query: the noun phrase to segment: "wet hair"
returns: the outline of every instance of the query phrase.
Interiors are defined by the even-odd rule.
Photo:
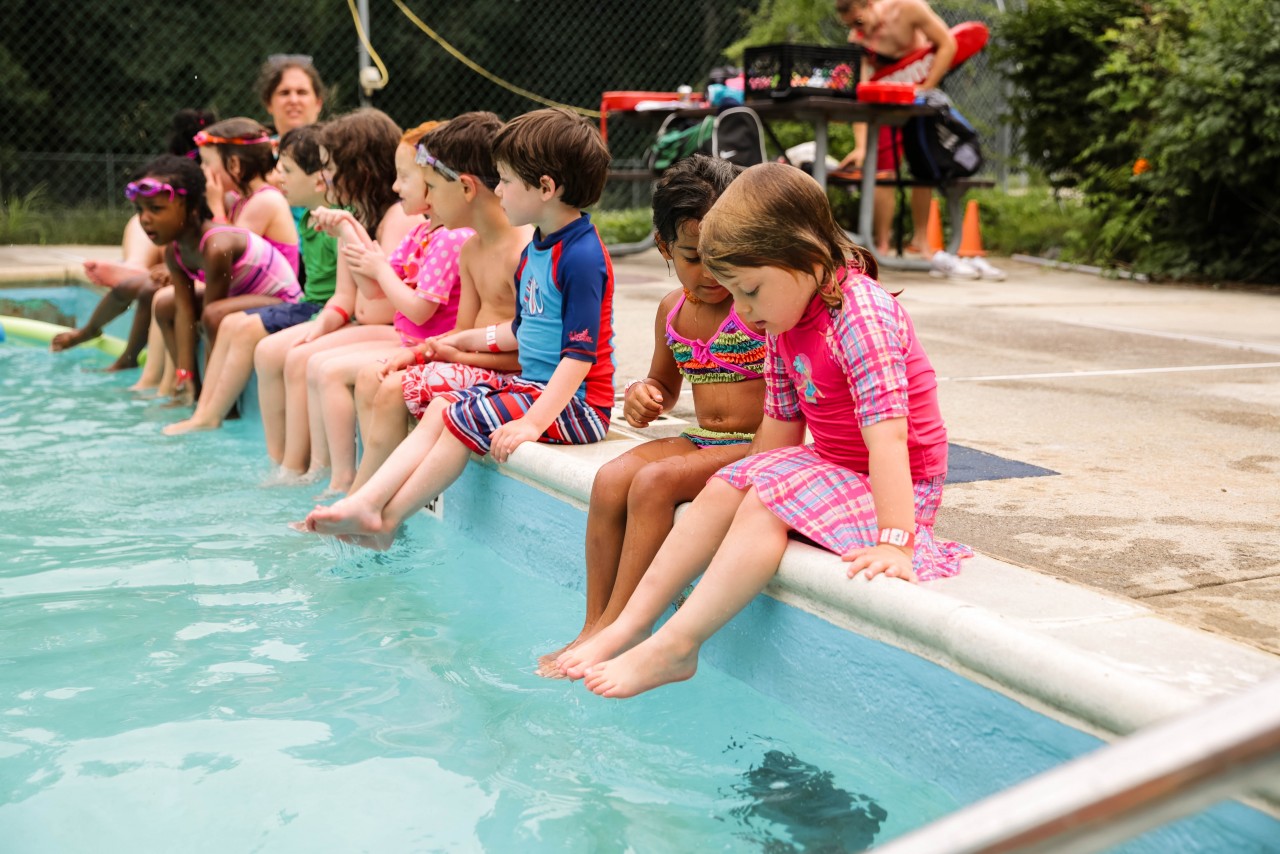
[[[171,119],[171,128],[166,147],[168,153],[178,156],[186,156],[197,149],[193,140],[195,135],[217,121],[216,114],[210,110],[194,109],[181,109]]]
[[[400,127],[386,114],[374,108],[361,108],[332,120],[320,130],[320,144],[325,148],[325,166],[332,165],[336,172],[331,189],[334,197],[330,202],[350,209],[371,235],[375,235],[383,214],[400,199],[392,188],[396,179],[394,157],[402,133]]]
[[[269,58],[263,65],[260,71],[256,86],[263,108],[269,108],[272,97],[279,86],[286,71],[291,68],[297,68],[307,75],[317,97],[322,103],[327,100],[328,92],[317,70],[309,58],[298,56],[284,56],[277,58]]]
[[[697,154],[677,162],[666,171],[655,187],[652,200],[654,229],[663,243],[670,245],[676,240],[679,227],[686,221],[701,221],[730,183],[742,172],[742,168],[728,161]]]
[[[196,161],[184,156],[164,154],[149,162],[130,177],[130,181],[136,181],[146,177],[150,177],[167,183],[176,190],[185,190],[185,193],[174,196],[185,201],[189,217],[192,212],[197,212],[201,221],[214,218],[208,205],[204,172]]]
[[[597,127],[584,117],[564,108],[546,108],[521,115],[507,123],[498,134],[494,142],[493,158],[506,165],[528,186],[537,186],[542,176],[548,176],[563,192],[560,201],[571,207],[584,208],[594,204],[599,198],[608,175],[610,155]]]
[[[320,154],[320,141],[323,122],[296,128],[285,133],[280,139],[278,152],[281,156],[288,155],[304,173],[313,174],[321,171],[322,165]]]
[[[440,121],[428,121],[406,131],[401,135],[400,144],[404,145],[415,146],[430,132],[444,123]]]
[[[227,171],[230,176],[230,158],[237,158],[239,166],[239,175],[232,175],[242,193],[247,191],[249,184],[256,179],[265,180],[275,167],[275,154],[273,144],[267,139],[271,132],[264,126],[252,118],[237,117],[218,122],[205,129],[210,136],[238,140],[264,140],[248,144],[228,143],[210,143],[218,152]]]
[[[492,112],[475,111],[462,114],[437,127],[423,137],[420,141],[431,153],[446,165],[462,174],[472,175],[491,188],[496,187],[498,180],[497,170],[493,155],[495,139],[503,126],[501,119]]]
[[[878,278],[878,265],[869,251],[854,244],[835,221],[826,195],[814,179],[799,169],[782,163],[764,163],[749,168],[727,188],[701,222],[699,251],[704,267],[719,279],[732,267],[773,267],[811,275],[816,265],[824,272],[817,286],[824,303],[837,308],[843,303],[839,282],[843,270],[851,260],[868,276]]]

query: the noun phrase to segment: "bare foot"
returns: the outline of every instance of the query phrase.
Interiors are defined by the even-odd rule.
[[[286,468],[282,466],[275,466],[272,471],[263,481],[260,485],[264,487],[289,486],[296,486],[307,482],[305,479],[306,473]]]
[[[612,658],[644,641],[648,635],[648,631],[630,632],[616,622],[599,631],[590,638],[562,653],[556,661],[557,668],[571,679],[583,678],[588,668]]]
[[[101,332],[87,328],[67,330],[56,335],[51,339],[50,348],[53,352],[57,352],[72,348],[98,337]]]
[[[207,431],[217,429],[221,426],[220,423],[211,423],[203,421],[197,421],[194,417],[165,426],[162,430],[162,434],[171,436],[180,435],[191,432]]]
[[[137,394],[141,396],[155,396],[158,391],[158,384],[144,378],[142,378],[127,388],[126,390]]]
[[[138,361],[136,356],[131,356],[127,354],[123,354],[108,366],[102,370],[109,373],[138,368]]]
[[[173,392],[166,401],[162,405],[163,408],[171,408],[192,407],[195,403],[195,394],[193,389],[187,388],[182,390]]]
[[[327,534],[341,534],[374,535],[384,533],[382,516],[380,511],[358,500],[352,495],[332,505],[325,507],[317,507],[306,517],[306,523],[309,530]]]
[[[128,279],[148,274],[148,269],[115,261],[97,260],[86,260],[83,264],[85,273],[91,282],[104,287],[112,288]]]
[[[601,697],[622,698],[631,697],[662,685],[689,679],[696,673],[697,665],[698,647],[674,643],[660,632],[619,656],[589,669],[585,681],[586,687]]]
[[[569,643],[557,650],[538,657],[535,673],[544,678],[561,679],[568,678],[568,674],[564,673],[556,663],[559,658],[570,650],[575,648],[598,632],[603,626],[588,625],[583,628],[578,636]]]

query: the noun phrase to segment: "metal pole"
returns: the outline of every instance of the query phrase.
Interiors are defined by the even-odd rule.
[[[1010,788],[876,849],[879,854],[985,854],[992,852],[1053,852],[1059,854],[1100,851],[1153,827],[1193,813],[1225,799],[1261,788],[1263,796],[1274,799],[1280,776],[1280,676],[1253,688],[1215,701],[1178,718],[1149,727],[1122,740]]]
[[[364,81],[366,77],[365,69],[372,67],[371,58],[365,46],[364,41],[357,37],[358,64],[358,76],[357,80],[360,104],[364,107],[371,106],[370,96],[364,86]],[[357,0],[357,13],[366,39],[371,39],[368,0]]]

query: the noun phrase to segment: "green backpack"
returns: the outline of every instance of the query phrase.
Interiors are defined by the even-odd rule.
[[[650,150],[649,165],[652,172],[656,175],[660,175],[677,162],[696,153],[711,154],[711,146],[715,125],[715,116],[708,116],[702,119],[692,119],[678,120],[669,124],[681,124],[680,128],[667,129],[657,137]]]

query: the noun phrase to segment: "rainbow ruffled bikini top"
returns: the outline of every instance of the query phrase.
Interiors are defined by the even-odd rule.
[[[666,322],[667,344],[671,349],[677,366],[683,376],[691,383],[735,382],[744,379],[758,379],[763,375],[766,353],[765,337],[743,324],[733,307],[710,342],[686,339],[674,330],[673,322],[688,297],[682,295],[668,316]]]

